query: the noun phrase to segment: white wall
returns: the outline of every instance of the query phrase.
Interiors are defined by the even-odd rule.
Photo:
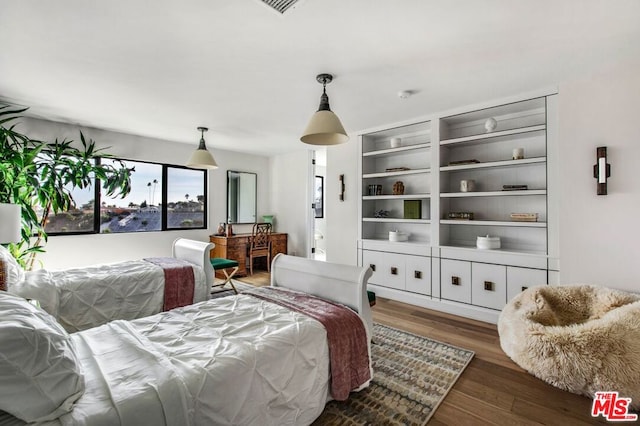
[[[612,68],[599,74],[560,85],[559,110],[560,220],[560,283],[591,283],[640,292],[639,268],[640,254],[640,226],[637,221],[640,210],[640,75],[640,61]],[[608,185],[608,196],[596,196],[596,182],[591,172],[596,160],[597,146],[606,146],[612,170]]]
[[[117,234],[97,234],[77,236],[50,236],[45,252],[37,257],[47,269],[56,269],[100,263],[105,263],[151,256],[165,256],[170,255],[172,241],[181,236],[205,241],[209,241],[209,236],[217,230],[218,223],[226,221],[226,173],[227,169],[257,173],[258,188],[257,211],[259,217],[264,214],[279,214],[272,207],[270,193],[272,187],[268,157],[219,150],[215,149],[215,134],[210,133],[207,138],[207,144],[221,167],[209,172],[208,191],[209,224],[207,230],[189,230]],[[79,129],[87,137],[95,140],[99,147],[109,147],[109,153],[122,158],[172,164],[184,164],[197,146],[199,136],[195,130],[190,145],[67,124],[29,118],[23,118],[17,129],[32,138],[48,141],[65,138],[79,141]],[[233,232],[251,232],[251,225],[236,225]]]
[[[275,214],[275,231],[288,233],[288,254],[304,257],[307,257],[307,245],[311,242],[306,240],[311,237],[308,232],[310,220],[312,220],[311,198],[312,194],[310,186],[311,178],[311,150],[301,150],[271,157],[272,195],[272,204]]]
[[[337,263],[356,265],[357,261],[358,209],[357,202],[359,198],[357,167],[358,169],[357,152],[358,141],[356,135],[351,135],[350,141],[345,144],[327,147],[327,175],[325,180],[326,192],[325,190],[327,231],[325,236],[326,240],[327,261]],[[344,201],[339,201],[339,177],[342,173],[345,177],[345,196]]]

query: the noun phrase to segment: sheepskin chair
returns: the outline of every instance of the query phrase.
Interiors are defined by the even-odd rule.
[[[640,406],[640,295],[589,285],[572,286],[544,286],[530,287],[511,300],[499,315],[498,328],[502,349],[513,361],[533,375],[563,390],[594,397],[596,391],[618,391],[621,397],[632,398],[631,407],[637,410]]]

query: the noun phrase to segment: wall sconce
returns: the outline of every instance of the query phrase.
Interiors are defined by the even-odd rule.
[[[344,201],[345,186],[344,179],[344,174],[340,174],[339,177],[339,199],[340,201]]]
[[[611,166],[606,162],[607,158],[607,147],[597,147],[596,152],[597,159],[597,163],[593,167],[594,178],[598,179],[597,180],[597,195],[607,195],[607,180],[611,175]]]

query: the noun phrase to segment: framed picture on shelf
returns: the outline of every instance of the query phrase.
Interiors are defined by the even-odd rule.
[[[314,200],[315,218],[323,218],[324,216],[323,204],[324,200],[324,187],[323,183],[324,179],[323,176],[315,176],[314,195]]]

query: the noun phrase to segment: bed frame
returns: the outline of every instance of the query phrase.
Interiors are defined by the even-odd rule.
[[[215,244],[210,242],[205,242],[182,238],[177,238],[172,245],[172,256],[178,259],[184,260],[197,265],[203,268],[208,283],[212,284],[214,281],[214,270],[210,261],[210,251],[214,248]]]
[[[343,304],[355,310],[362,318],[366,328],[369,342],[372,336],[373,326],[372,315],[367,294],[367,282],[372,274],[372,269],[314,260],[282,254],[278,254],[273,258],[271,270],[271,286],[283,287],[307,293]]]

